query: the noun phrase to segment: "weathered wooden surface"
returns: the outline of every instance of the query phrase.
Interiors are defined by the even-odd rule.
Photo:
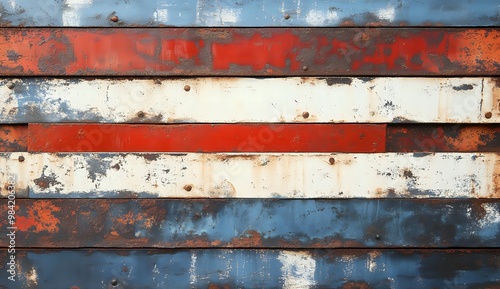
[[[17,201],[16,224],[16,244],[20,247],[41,247],[45,248],[114,247],[126,248],[139,247],[184,248],[333,248],[388,247],[429,248],[500,247],[500,203],[494,200],[405,200],[389,199],[385,200],[365,199],[333,200],[275,200],[254,199],[190,200],[74,199],[42,200],[22,199]],[[8,234],[1,234],[0,245],[5,247],[8,243]],[[0,213],[7,216],[6,206],[2,206]],[[6,225],[5,218],[0,223]]]
[[[385,125],[355,124],[311,124],[306,126],[299,124],[271,124],[267,125],[243,124],[215,124],[177,125],[173,124],[164,126],[150,125],[71,124],[67,125],[55,124],[29,124],[29,150],[36,152],[83,152],[87,151],[110,152],[210,152],[315,152],[383,152],[385,148]]]
[[[175,26],[329,26],[373,25],[398,26],[404,25],[419,26],[477,26],[500,25],[499,8],[495,1],[483,0],[476,1],[454,0],[386,1],[382,0],[330,1],[326,0],[306,1],[246,1],[206,1],[200,0],[174,1],[160,0],[156,1],[140,0],[110,2],[103,0],[58,1],[54,0],[37,1],[21,0],[13,1],[1,0],[0,5],[0,25],[5,26]],[[118,19],[111,19],[114,15]]]
[[[6,78],[0,80],[0,104],[4,107],[0,112],[0,121],[5,123],[50,122],[160,123],[181,123],[290,122],[294,123],[327,122],[362,123],[371,122],[472,123],[500,123],[500,81],[496,78],[341,78],[334,77],[318,78],[222,78],[214,78],[98,79],[24,78],[20,79]],[[308,113],[307,119],[303,113]]]
[[[146,75],[219,75],[223,76],[252,75],[332,75],[367,75],[380,76],[403,75],[497,75],[500,64],[500,30],[492,28],[477,29],[465,28],[419,28],[403,29],[371,28],[361,32],[358,28],[318,29],[301,28],[289,29],[265,28],[238,28],[212,29],[204,28],[140,29],[136,28],[108,29],[14,28],[4,29],[0,30],[0,50],[6,52],[0,55],[0,66],[4,75],[15,76],[40,75],[47,76],[69,76],[82,75],[95,76]]]
[[[284,288],[288,289],[303,288],[369,289],[408,288],[424,289],[433,288],[470,288],[495,289],[500,283],[500,250],[341,250],[302,250],[298,251],[280,250],[85,250],[74,251],[36,250],[18,250],[20,274],[15,282],[8,281],[4,261],[0,265],[0,284],[4,284],[9,289],[46,288],[70,288],[74,289],[107,288],[211,288]],[[56,276],[68,276],[63,279]],[[1,251],[2,257],[7,256]]]
[[[459,124],[437,125],[413,124],[391,124],[387,129],[386,150],[389,152],[411,152],[434,151],[457,152],[500,152],[500,126],[497,122],[496,124],[486,125]]]
[[[16,197],[28,197],[28,189],[29,181],[31,178],[29,170],[30,170],[28,159],[28,153],[13,152],[11,153],[0,153],[0,197],[7,197],[10,193]],[[8,207],[7,200],[4,200],[5,202],[4,208]],[[5,217],[7,220],[7,213]]]
[[[58,154],[40,153],[27,156],[29,167],[29,186],[30,196],[48,198],[87,197],[147,197],[190,198],[196,197],[211,198],[429,198],[498,198],[500,194],[500,155],[493,153],[444,153],[428,154],[424,153],[342,154],[311,153],[303,154],[195,154],[154,154],[132,153],[125,154],[87,153]]]

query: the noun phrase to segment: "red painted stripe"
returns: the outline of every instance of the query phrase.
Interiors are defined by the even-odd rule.
[[[0,152],[23,152],[27,151],[28,141],[28,125],[0,125]]]
[[[436,28],[432,29],[419,28],[405,29],[366,28],[362,30],[354,28],[318,29],[297,28],[293,29],[265,28],[258,29],[238,28],[213,29],[201,28],[180,29],[122,28],[93,29],[53,28],[7,29],[0,29],[0,51],[5,51],[0,56],[0,65],[5,75],[244,75],[379,75],[486,75],[497,74],[500,63],[500,31],[493,29]]]
[[[266,125],[258,124],[221,124],[213,125],[207,124],[157,125],[89,124],[29,124],[29,150],[35,152],[383,152],[385,148],[385,125],[335,124],[270,124]]]

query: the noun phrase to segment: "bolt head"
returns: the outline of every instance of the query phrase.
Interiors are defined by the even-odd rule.
[[[18,159],[19,162],[24,162],[25,161],[25,157],[23,156],[19,156]]]
[[[329,158],[329,162],[332,166],[335,162],[335,159],[332,157],[333,158]]]
[[[113,16],[109,19],[113,22],[118,22],[119,19],[118,16],[115,15]]]
[[[145,113],[143,111],[139,111],[137,114],[138,117],[141,118],[145,116]]]
[[[485,118],[488,119],[490,119],[492,116],[492,112],[486,112],[485,114]]]

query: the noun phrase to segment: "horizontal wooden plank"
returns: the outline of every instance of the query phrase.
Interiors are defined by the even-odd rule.
[[[28,125],[8,125],[0,124],[0,152],[23,152],[27,151],[28,147]]]
[[[496,78],[339,78],[332,77],[318,78],[221,78],[164,78],[148,79],[24,78],[20,79],[6,78],[0,79],[0,103],[4,108],[0,113],[0,121],[6,123],[61,122],[146,123],[213,123],[268,122],[304,123],[317,122],[371,123],[404,122],[447,123],[500,123],[500,81]]]
[[[220,247],[243,248],[297,248],[424,247],[434,248],[451,247],[500,247],[500,202],[493,200],[413,200],[389,199],[307,200],[221,199],[217,200],[197,199],[193,200],[179,199],[174,200],[158,199],[139,200],[99,199],[66,199],[46,200],[21,199],[16,201],[16,247],[72,248],[85,247],[120,247],[215,248]],[[0,246],[7,246],[9,241],[8,234],[1,234]],[[1,206],[0,210],[1,216],[7,216],[7,206]],[[6,228],[7,217],[0,224]]]
[[[0,66],[5,76],[40,75],[44,76],[77,75],[99,76],[138,75],[219,75],[223,76],[248,75],[373,75],[378,76],[400,75],[497,75],[500,64],[500,30],[492,28],[479,29],[463,28],[416,28],[412,29],[396,28],[371,28],[364,31],[354,28],[329,29],[325,28],[310,29],[306,28],[285,29],[273,28],[213,28],[209,29],[197,28],[142,29],[134,28],[107,29],[15,28],[0,29],[0,50],[8,52],[0,55]]]
[[[177,125],[173,124],[161,126],[155,125],[136,125],[74,124],[63,125],[59,124],[29,124],[29,150],[37,152],[209,152],[323,152],[385,152],[385,125],[339,124],[332,125],[326,124],[270,124],[266,125],[244,124],[217,124]]]
[[[391,152],[412,152],[431,151],[462,152],[466,151],[471,152],[500,152],[500,123],[488,125],[473,125],[457,124],[439,125],[407,124],[392,124],[387,127],[387,151]]]
[[[473,26],[500,25],[499,8],[494,1],[483,0],[471,2],[466,0],[442,1],[435,2],[431,0],[402,2],[377,0],[338,1],[334,3],[327,0],[305,1],[215,1],[210,2],[194,0],[182,1],[169,1],[165,0],[153,1],[143,0],[121,1],[111,3],[103,0],[91,0],[75,1],[66,0],[62,1],[0,1],[0,25],[5,26],[138,26],[209,26],[213,27],[230,26],[315,26],[382,25],[399,26],[403,25],[432,26]]]
[[[488,153],[483,154],[473,153],[399,154],[393,153],[371,154],[273,154],[269,153],[255,154],[155,154],[133,153],[124,154],[88,153],[60,154],[41,153],[29,155],[29,191],[31,197],[55,198],[76,197],[153,197],[182,198],[189,197],[212,198],[386,198],[390,197],[413,198],[498,198],[500,194],[500,154]]]
[[[499,287],[500,251],[496,250],[304,250],[297,251],[281,250],[221,250],[69,250],[65,251],[43,250],[17,250],[16,260],[17,264],[15,282],[9,281],[9,269],[5,263],[0,264],[0,280],[10,289],[39,288],[43,287],[57,288],[213,288],[361,288],[365,289],[382,288],[474,288],[493,289]],[[7,260],[6,249],[0,253]],[[57,278],[53,276],[69,276],[65,278]]]

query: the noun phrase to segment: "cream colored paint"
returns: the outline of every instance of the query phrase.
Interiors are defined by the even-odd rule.
[[[188,79],[172,79],[159,81],[138,79],[134,80],[115,80],[97,79],[72,82],[60,79],[44,80],[44,85],[37,90],[38,95],[43,101],[29,102],[24,94],[17,94],[4,85],[0,87],[0,103],[4,107],[0,112],[0,122],[15,122],[15,109],[28,111],[30,106],[42,110],[45,116],[53,115],[57,118],[49,121],[95,121],[115,123],[137,121],[137,113],[142,110],[146,115],[141,121],[168,123],[181,122],[231,123],[240,122],[279,122],[300,123],[305,122],[342,123],[383,123],[405,121],[432,123],[500,123],[500,92],[491,78],[378,78],[366,81],[356,78],[346,78],[351,84],[328,84],[326,80],[315,78],[270,78],[266,79],[244,78],[192,78]],[[19,87],[24,86],[21,79],[4,80],[3,84],[12,81]],[[69,116],[69,113],[91,115],[90,120],[83,117]],[[463,85],[471,85],[472,89],[455,89]],[[484,118],[485,112],[493,112],[490,119]],[[310,116],[307,120],[301,116],[306,110]],[[183,90],[186,85],[191,86],[189,91]],[[18,107],[20,103],[26,103],[24,107]]]
[[[112,197],[121,192],[144,194],[151,197],[184,198],[196,197],[221,198],[379,198],[393,197],[414,198],[491,198],[499,195],[499,155],[492,153],[438,153],[417,157],[410,153],[342,154],[192,154],[180,155],[158,154],[155,159],[146,159],[143,154],[67,154],[59,155],[42,153],[30,155],[30,195],[40,197],[56,197],[78,192],[83,197],[87,195]],[[36,180],[50,180],[48,187],[39,187]],[[330,157],[335,159],[333,166],[329,161]],[[189,185],[192,190],[186,190]]]

